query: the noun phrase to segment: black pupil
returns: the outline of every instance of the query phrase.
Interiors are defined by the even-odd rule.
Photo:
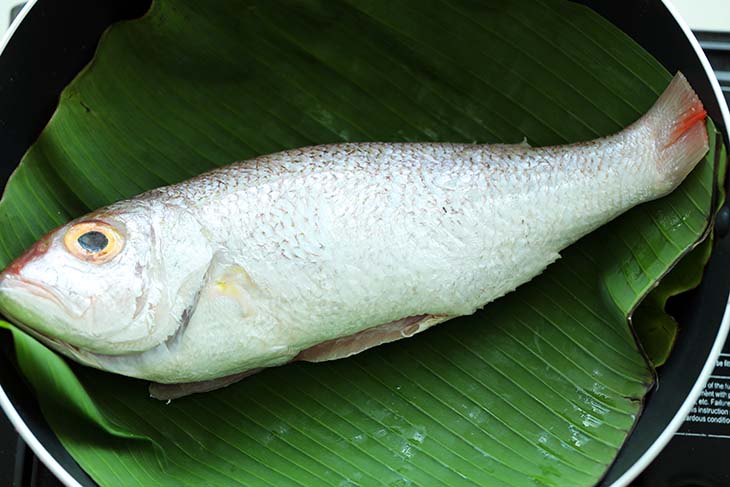
[[[84,234],[80,236],[77,240],[80,246],[87,251],[91,253],[97,253],[103,250],[107,247],[108,243],[107,237],[103,234],[99,232],[95,231],[91,231]]]

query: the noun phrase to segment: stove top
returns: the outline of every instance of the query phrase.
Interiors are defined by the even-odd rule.
[[[4,415],[0,421],[0,485],[16,487],[64,487],[37,458],[19,436]]]
[[[680,429],[669,444],[647,470],[634,482],[633,487],[720,487],[730,485],[730,467],[727,457],[730,446],[730,339],[716,364],[715,370],[697,403]],[[20,437],[4,415],[0,414],[0,486],[25,487],[64,487],[38,459]],[[695,32],[701,44],[707,54],[721,84],[725,97],[730,105],[730,33]],[[11,20],[17,13],[23,2],[0,0],[0,12],[5,5],[12,11]]]

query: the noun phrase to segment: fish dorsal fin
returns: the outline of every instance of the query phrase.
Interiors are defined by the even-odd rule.
[[[425,330],[434,325],[452,318],[451,316],[435,315],[417,315],[372,327],[351,335],[325,341],[301,351],[293,360],[319,362],[344,358],[356,354],[373,347],[408,337]]]

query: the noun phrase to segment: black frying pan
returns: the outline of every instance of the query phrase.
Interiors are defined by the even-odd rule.
[[[15,24],[16,28],[0,55],[0,189],[4,185],[25,152],[38,136],[54,111],[61,91],[92,57],[101,33],[113,22],[140,16],[148,9],[151,0],[119,0],[115,1],[73,0],[57,1],[40,0],[30,2]],[[699,288],[674,302],[674,313],[682,327],[676,346],[668,362],[659,371],[659,387],[650,394],[643,414],[602,485],[625,486],[647,466],[676,431],[704,384],[725,339],[730,319],[723,321],[730,285],[726,270],[730,268],[730,237],[726,237],[728,221],[717,220],[725,227],[719,229],[710,263]],[[721,132],[727,133],[730,116],[708,63],[688,28],[662,0],[615,1],[611,0],[585,0],[580,2],[591,7],[632,37],[651,53],[671,72],[682,71],[695,89]],[[68,486],[94,486],[94,482],[80,469],[52,432],[43,418],[32,394],[13,365],[11,345],[5,339],[0,356],[0,404],[25,440],[48,467]]]

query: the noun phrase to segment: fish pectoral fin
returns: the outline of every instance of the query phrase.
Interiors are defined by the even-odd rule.
[[[247,316],[255,312],[253,305],[254,296],[258,293],[259,289],[243,266],[230,260],[223,255],[218,254],[212,263],[210,273],[201,292],[201,297],[203,301],[219,303],[223,301],[238,308],[242,315]]]
[[[427,329],[432,326],[452,318],[454,316],[434,315],[418,315],[375,326],[351,335],[325,341],[301,351],[293,360],[298,361],[319,362],[344,358],[376,346],[412,336]]]
[[[220,273],[221,263],[227,262],[226,257],[220,252],[215,252],[213,256],[202,274],[200,269],[192,272],[183,280],[178,292],[179,297],[186,305],[179,314],[177,320],[178,325],[176,331],[167,338],[166,343],[168,347],[174,347],[180,342],[189,324],[192,317],[195,313],[202,294],[209,285],[215,274]]]
[[[171,400],[197,393],[201,393],[223,388],[235,383],[262,370],[262,368],[256,368],[240,373],[205,381],[185,383],[164,384],[152,382],[149,386],[149,393],[152,398],[160,400]]]
[[[243,266],[235,262],[222,252],[216,252],[213,257],[198,286],[195,293],[188,292],[187,295],[191,296],[177,319],[178,325],[176,332],[167,339],[166,343],[169,348],[179,346],[188,328],[198,326],[202,323],[221,322],[236,323],[254,315],[256,311],[256,300],[260,295],[260,290]]]

